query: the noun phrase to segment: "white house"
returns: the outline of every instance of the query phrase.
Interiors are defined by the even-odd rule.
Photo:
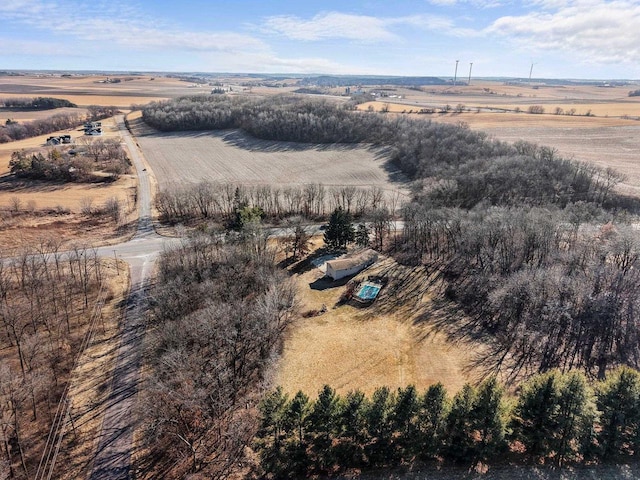
[[[377,252],[371,249],[365,249],[353,254],[338,259],[332,260],[326,262],[326,276],[330,277],[335,281],[351,275],[353,275],[361,271],[376,262],[378,257]]]

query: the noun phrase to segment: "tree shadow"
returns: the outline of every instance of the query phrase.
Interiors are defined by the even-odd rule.
[[[334,253],[330,251],[325,247],[321,247],[312,254],[301,260],[297,263],[291,267],[290,272],[293,274],[303,274],[312,270],[315,268],[318,268],[318,261],[321,257]]]

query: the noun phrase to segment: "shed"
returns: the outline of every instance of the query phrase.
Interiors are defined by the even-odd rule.
[[[377,252],[371,249],[365,249],[355,253],[338,259],[332,260],[326,262],[326,276],[331,277],[334,281],[358,273],[374,263],[375,263],[378,257]]]

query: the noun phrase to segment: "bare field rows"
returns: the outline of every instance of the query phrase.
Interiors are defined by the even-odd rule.
[[[131,76],[122,74],[114,77],[124,79],[118,83],[106,83],[107,75],[83,75],[67,77],[40,75],[30,75],[11,77],[0,77],[0,97],[6,98],[43,96],[66,99],[80,106],[96,105],[112,105],[126,110],[133,104],[144,104],[154,100],[158,100],[196,93],[209,93],[210,87],[194,87],[190,84],[174,78],[160,77],[155,77],[147,75]]]
[[[0,124],[5,124],[9,119],[23,123],[24,122],[29,122],[35,120],[45,119],[58,114],[76,114],[80,116],[85,116],[87,113],[87,109],[82,108],[64,107],[56,109],[36,111],[28,111],[0,109]]]
[[[258,140],[236,131],[218,132],[188,132],[164,134],[157,133],[138,137],[139,143],[158,180],[161,189],[178,182],[189,183],[205,180],[256,185],[262,184],[277,185],[320,183],[334,185],[378,186],[384,189],[396,189],[404,187],[404,176],[387,161],[385,150],[347,145],[316,145]]]

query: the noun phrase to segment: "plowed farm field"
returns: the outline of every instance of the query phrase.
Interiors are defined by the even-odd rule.
[[[406,187],[406,180],[399,171],[388,162],[387,151],[383,149],[346,145],[319,145],[259,140],[237,131],[199,132],[155,133],[138,136],[138,141],[156,177],[161,188],[177,183],[194,183],[204,180],[219,182],[241,183],[248,185],[293,185],[319,183],[329,186],[333,185],[378,186],[386,190],[396,190]]]

